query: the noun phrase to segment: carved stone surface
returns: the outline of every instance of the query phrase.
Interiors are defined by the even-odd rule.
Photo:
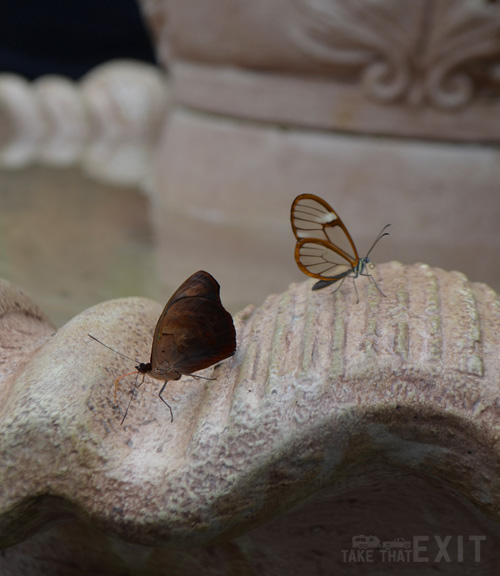
[[[324,134],[282,130],[277,127],[246,124],[177,110],[170,115],[167,129],[160,145],[152,193],[155,201],[152,215],[158,249],[158,271],[173,289],[195,269],[209,262],[212,272],[221,284],[226,302],[234,311],[250,303],[260,304],[267,294],[302,276],[293,259],[294,240],[289,221],[290,206],[296,195],[307,192],[321,196],[337,210],[351,233],[360,255],[365,255],[376,235],[385,224],[391,223],[391,236],[378,245],[372,256],[376,262],[394,258],[404,262],[428,261],[431,265],[464,271],[473,281],[483,281],[500,291],[500,270],[494,265],[500,245],[500,200],[497,184],[500,179],[500,164],[497,150],[464,145],[452,148],[445,144],[373,138],[353,138],[343,134]]]
[[[180,102],[202,110],[279,123],[362,132],[462,140],[498,141],[500,93],[500,7],[499,3],[474,0],[415,0],[408,4],[390,0],[262,0],[243,5],[236,0],[211,0],[200,7],[197,2],[178,0],[168,2],[144,1],[146,15],[151,17],[160,53],[167,56]]]
[[[1,404],[0,435],[0,539],[3,547],[18,543],[57,520],[72,520],[69,532],[53,529],[46,538],[48,558],[57,559],[57,539],[64,540],[58,558],[67,558],[72,547],[89,542],[82,564],[95,565],[91,543],[99,539],[98,553],[117,570],[129,555],[137,564],[150,562],[154,547],[162,547],[155,559],[195,574],[208,550],[190,548],[211,546],[215,574],[238,573],[223,567],[227,561],[267,574],[279,573],[294,561],[303,573],[319,574],[318,559],[326,566],[338,566],[353,536],[369,531],[387,539],[408,535],[484,535],[483,562],[475,573],[486,574],[499,558],[494,542],[499,535],[500,503],[498,421],[500,299],[487,285],[469,283],[464,275],[420,265],[408,266],[393,263],[379,266],[375,272],[386,299],[365,279],[358,280],[359,305],[349,282],[333,295],[330,288],[312,293],[310,281],[292,286],[284,294],[270,296],[259,309],[247,308],[235,318],[239,345],[235,357],[201,374],[216,379],[210,382],[186,378],[168,384],[165,394],[174,411],[174,423],[156,396],[158,385],[147,380],[136,391],[125,425],[119,426],[134,380],[124,380],[115,405],[112,381],[134,365],[90,339],[88,333],[139,361],[148,358],[153,328],[162,306],[143,299],[116,300],[86,310],[51,337],[52,327],[14,286],[3,283]],[[23,554],[35,557],[43,539],[40,535],[7,551],[0,559],[0,566],[16,566]],[[135,545],[117,544],[115,537]],[[305,552],[317,549],[318,557]]]
[[[408,263],[422,260],[449,270],[455,268],[500,290],[500,275],[490,263],[500,248],[500,198],[497,193],[500,170],[497,147],[500,137],[499,63],[500,59],[500,3],[477,0],[416,0],[409,3],[386,0],[260,0],[246,4],[235,0],[207,0],[202,6],[189,0],[144,0],[143,9],[153,28],[157,48],[169,70],[175,101],[165,126],[151,185],[159,249],[160,270],[178,283],[209,258],[231,297],[240,297],[235,309],[250,302],[258,304],[265,295],[297,277],[292,257],[288,224],[284,217],[295,195],[309,191],[323,197],[341,213],[361,253],[382,226],[391,222],[394,235],[385,246],[377,247],[376,260],[393,258]],[[178,246],[189,247],[180,259]]]

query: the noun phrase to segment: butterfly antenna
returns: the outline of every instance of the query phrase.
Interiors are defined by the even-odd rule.
[[[105,347],[127,359],[138,364],[139,362],[128,356],[116,350],[105,344],[104,343],[93,336],[89,334],[88,335],[88,336]]]
[[[368,258],[369,255],[379,241],[385,236],[389,235],[389,233],[384,231],[391,225],[387,224],[381,231],[377,237],[376,238],[368,252],[365,258]]]

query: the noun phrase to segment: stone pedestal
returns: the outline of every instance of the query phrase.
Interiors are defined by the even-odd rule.
[[[421,261],[466,272],[471,278],[500,287],[500,274],[489,264],[500,246],[498,185],[500,174],[497,146],[500,140],[500,5],[474,0],[400,3],[391,1],[301,0],[259,0],[250,4],[229,0],[156,2],[143,1],[144,11],[156,36],[158,51],[169,69],[175,102],[164,131],[153,188],[157,209],[161,267],[177,283],[202,265],[211,269],[237,301],[228,303],[236,309],[249,302],[260,302],[269,291],[278,290],[300,275],[293,261],[293,240],[288,221],[289,207],[296,194],[310,192],[324,197],[336,208],[349,228],[362,255],[384,224],[392,223],[392,237],[373,254],[376,261],[395,258],[405,262]]]

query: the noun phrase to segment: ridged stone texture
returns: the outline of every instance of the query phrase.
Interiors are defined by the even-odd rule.
[[[157,395],[162,383],[146,378],[142,386],[134,375],[122,379],[115,405],[112,383],[119,375],[133,370],[135,365],[87,337],[89,333],[134,359],[147,362],[160,304],[137,298],[106,302],[81,313],[57,332],[24,294],[6,282],[2,282],[0,341],[2,348],[0,439],[0,546],[13,546],[61,519],[82,522],[88,530],[142,546],[186,550],[196,546],[222,546],[264,529],[272,542],[273,522],[327,493],[326,500],[376,483],[392,487],[396,509],[421,509],[422,504],[404,502],[397,494],[406,486],[416,494],[443,493],[442,502],[457,498],[488,533],[497,535],[500,519],[499,442],[500,300],[487,285],[470,283],[462,274],[424,266],[393,263],[378,266],[373,272],[386,298],[365,278],[357,279],[358,305],[350,279],[334,294],[331,287],[313,293],[310,280],[295,284],[282,294],[269,296],[259,309],[247,308],[235,317],[238,345],[235,356],[199,374],[212,380],[185,378],[168,384],[163,395],[173,408],[174,422]],[[132,390],[136,389],[124,425],[120,424]],[[256,553],[247,548],[244,561],[252,565]],[[348,524],[344,503],[335,504]]]

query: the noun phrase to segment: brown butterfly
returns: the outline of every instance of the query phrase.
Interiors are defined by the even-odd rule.
[[[359,275],[368,276],[375,285],[380,293],[385,296],[371,275],[367,272],[367,268],[373,268],[374,264],[369,259],[369,255],[379,240],[389,234],[385,231],[389,225],[385,226],[375,240],[365,258],[360,258],[355,245],[346,227],[339,216],[326,201],[312,194],[301,194],[295,198],[291,208],[291,223],[293,232],[297,240],[295,251],[295,260],[299,268],[306,274],[321,280],[313,286],[313,290],[317,290],[339,281],[340,283],[336,290],[340,288],[346,277],[352,277],[358,303],[359,301],[355,280]]]
[[[172,408],[161,396],[169,380],[178,380],[183,375],[190,375],[195,378],[202,378],[191,374],[210,366],[234,354],[236,347],[236,334],[232,317],[224,308],[220,299],[220,285],[208,272],[198,271],[184,281],[168,301],[157,323],[154,334],[150,362],[137,364],[135,372],[121,376],[115,382],[115,402],[118,383],[120,379],[131,374],[143,374],[165,382],[158,395],[170,410],[172,422],[173,416]],[[128,359],[134,360],[109,347],[90,335],[93,339]],[[128,413],[128,407],[122,422]]]

